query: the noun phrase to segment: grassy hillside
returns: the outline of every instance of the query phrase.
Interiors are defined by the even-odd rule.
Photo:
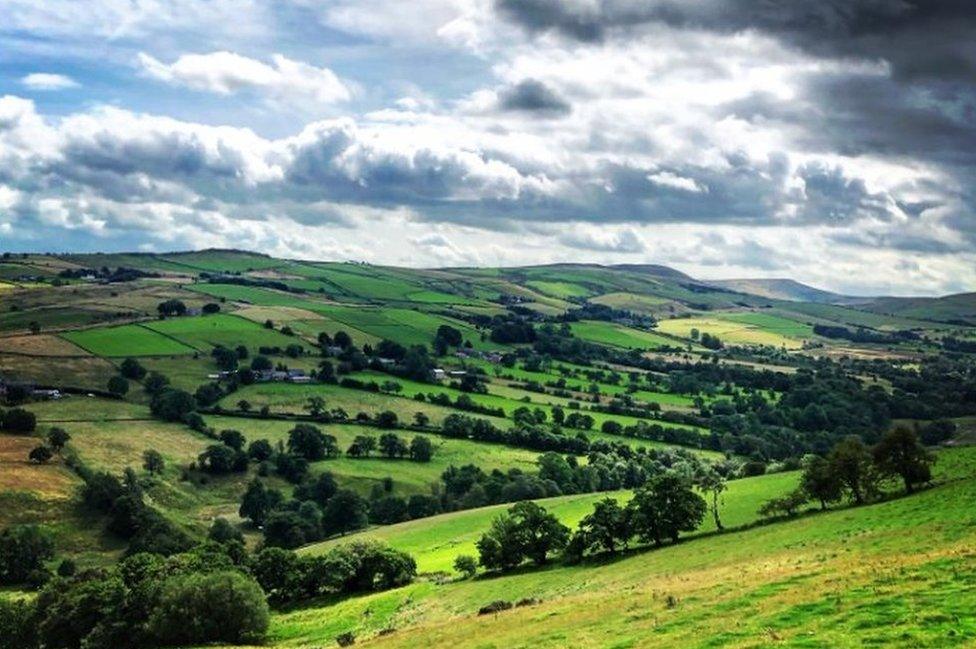
[[[976,536],[967,508],[976,494],[976,452],[968,449],[943,453],[942,485],[917,495],[865,507],[810,514],[799,519],[689,540],[676,545],[575,567],[557,566],[499,577],[440,584],[424,581],[393,591],[280,614],[274,618],[272,635],[275,646],[309,646],[328,644],[342,631],[355,630],[363,646],[390,647],[435,646],[558,646],[603,647],[611,637],[613,646],[768,646],[828,646],[963,647],[976,642],[976,626],[972,547]],[[477,609],[497,599],[535,602],[494,615],[478,616]]]

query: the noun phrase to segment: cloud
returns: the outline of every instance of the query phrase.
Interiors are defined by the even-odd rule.
[[[219,51],[206,54],[184,54],[171,63],[166,64],[143,52],[137,57],[145,73],[154,78],[171,84],[224,95],[247,91],[261,92],[273,98],[304,97],[323,104],[328,104],[350,100],[352,94],[348,86],[331,70],[292,60],[280,54],[271,55],[272,65],[231,52]]]
[[[545,116],[562,116],[571,112],[571,104],[552,89],[540,81],[533,79],[525,79],[514,85],[504,89],[499,94],[498,100],[500,110],[539,114]]]
[[[701,185],[693,179],[680,176],[670,171],[660,171],[647,176],[648,180],[657,185],[694,193],[702,193],[708,191],[707,187]]]
[[[21,78],[21,83],[25,86],[33,90],[40,90],[44,91],[77,88],[80,84],[68,76],[59,74],[49,73],[31,73]]]
[[[618,231],[608,231],[604,229],[578,228],[559,237],[559,242],[573,249],[590,251],[634,254],[644,252],[646,248],[646,244],[634,230],[629,228]]]

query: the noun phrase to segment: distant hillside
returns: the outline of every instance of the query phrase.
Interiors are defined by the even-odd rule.
[[[802,302],[810,302],[828,304],[859,304],[867,302],[872,298],[861,298],[843,295],[815,288],[790,279],[782,278],[760,279],[744,279],[712,280],[707,283],[728,289],[772,299]]]
[[[970,292],[931,298],[923,297],[887,297],[875,299],[863,305],[863,309],[876,313],[903,317],[918,318],[967,326],[973,326],[976,321],[976,293]]]

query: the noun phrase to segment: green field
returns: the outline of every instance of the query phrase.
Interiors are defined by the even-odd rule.
[[[567,282],[535,280],[525,282],[525,285],[549,296],[561,299],[565,299],[585,297],[592,293],[587,288],[578,284]]]
[[[69,332],[62,334],[63,338],[96,355],[110,357],[143,356],[158,356],[188,354],[195,352],[193,348],[174,339],[141,325],[125,325],[121,326],[90,329]]]

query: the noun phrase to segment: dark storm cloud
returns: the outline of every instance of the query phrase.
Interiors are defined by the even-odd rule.
[[[592,42],[606,38],[614,31],[625,31],[646,23],[660,23],[672,26],[728,33],[752,29],[773,35],[786,43],[823,56],[853,57],[889,60],[895,67],[896,73],[907,77],[976,78],[976,48],[972,37],[976,22],[976,13],[970,0],[824,0],[820,2],[805,0],[785,0],[777,2],[750,0],[599,0],[592,2],[577,0],[496,0],[496,7],[501,14],[532,32],[554,31],[573,39]]]
[[[526,79],[513,86],[507,88],[499,93],[499,106],[501,110],[541,114],[545,116],[556,116],[565,115],[571,112],[571,104],[545,84],[535,79]]]

